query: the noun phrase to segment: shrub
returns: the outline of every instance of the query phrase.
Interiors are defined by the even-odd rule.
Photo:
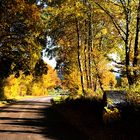
[[[104,107],[103,114],[103,122],[106,124],[114,122],[120,120],[121,117],[120,112],[117,108],[109,109],[106,107]]]
[[[21,70],[19,73],[19,77],[15,77],[15,75],[14,74],[10,75],[6,80],[5,78],[4,90],[4,94],[7,98],[12,97],[21,96],[30,95],[37,96],[48,95],[48,90],[53,88],[57,86],[60,82],[60,81],[55,72],[54,73],[52,69],[51,68],[51,72],[46,75],[44,73],[42,76],[34,77],[31,75],[26,76]]]
[[[4,89],[4,95],[7,97],[13,97],[17,96],[20,92],[20,76],[19,78],[15,78],[15,76],[14,75],[10,75],[6,80],[5,86]]]
[[[38,81],[40,82],[34,82],[31,87],[30,92],[31,90],[31,95],[36,96],[48,95],[48,89],[44,86],[42,81]]]
[[[128,102],[130,102],[136,104],[140,104],[140,79],[137,83],[132,86],[131,87],[127,92],[128,93],[127,96]]]

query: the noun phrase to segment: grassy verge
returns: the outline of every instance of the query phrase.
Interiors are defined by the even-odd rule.
[[[30,98],[36,98],[34,97],[38,98],[38,96],[32,96],[29,95],[25,96],[18,96],[14,97],[4,98],[0,99],[0,106],[2,106],[16,102],[16,101],[25,99]]]
[[[79,98],[81,99],[71,100],[67,99],[66,101],[54,105],[55,109],[57,110],[66,118],[82,132],[89,136],[91,140],[115,140],[113,139],[122,140],[126,140],[133,139],[138,140],[140,131],[139,129],[140,123],[140,108],[129,104],[126,107],[122,108],[121,113],[122,117],[121,120],[117,121],[112,123],[106,124],[103,123],[103,104],[102,100],[94,99],[89,99]]]
[[[17,101],[17,99],[13,98],[9,98],[7,99],[0,99],[0,106],[3,106],[7,104],[13,103]]]

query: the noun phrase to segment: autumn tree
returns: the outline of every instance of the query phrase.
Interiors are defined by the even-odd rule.
[[[94,84],[93,84],[96,80],[94,72],[99,70],[95,69],[94,57],[93,54],[96,47],[99,51],[103,50],[104,53],[100,53],[104,56],[103,57],[107,56],[107,53],[111,52],[114,43],[109,41],[111,39],[107,39],[112,35],[108,35],[112,32],[111,31],[109,27],[110,23],[108,22],[109,20],[104,17],[104,14],[96,4],[90,4],[88,0],[81,1],[77,0],[76,1],[70,0],[65,0],[65,1],[58,3],[57,2],[55,6],[55,1],[52,1],[53,4],[50,3],[46,9],[45,8],[44,13],[46,13],[46,19],[48,20],[47,29],[48,29],[47,33],[50,38],[52,38],[52,40],[56,46],[59,46],[59,50],[57,54],[59,57],[59,62],[64,64],[63,72],[64,78],[65,79],[70,79],[66,82],[69,83],[73,78],[72,79],[70,75],[75,75],[75,81],[77,81],[79,89],[82,89],[83,94],[88,88],[94,89]],[[79,78],[81,83],[79,86]],[[98,77],[98,79],[102,79],[100,78]]]
[[[93,72],[93,78],[94,82],[93,80],[94,91],[98,90],[97,89],[97,87],[100,87],[103,92],[105,91],[103,90],[109,89],[115,87],[116,83],[116,81],[115,74],[111,72],[111,70],[112,66],[109,65],[111,65],[108,60],[107,57],[104,56],[104,52],[100,50],[99,50],[96,48],[95,47],[92,53],[93,60],[93,64],[94,66],[92,70]]]
[[[51,6],[47,8],[48,18],[49,21],[48,28],[49,29],[48,34],[53,39],[56,44],[63,46],[59,52],[60,58],[62,55],[63,62],[66,66],[68,64],[72,67],[75,62],[76,63],[79,65],[76,65],[79,70],[79,75],[81,78],[81,85],[83,88],[83,77],[81,68],[80,55],[80,33],[79,29],[81,25],[79,25],[79,19],[78,15],[75,15],[75,10],[79,10],[77,4],[74,2],[72,3],[70,1],[65,1],[67,2],[63,2],[58,9],[54,6]],[[71,54],[73,58],[74,59],[70,60],[71,56],[67,56],[70,55],[67,51],[71,51],[72,53]],[[68,2],[72,5],[72,9],[67,7]],[[65,72],[68,73],[72,70],[66,68]],[[51,13],[53,13],[54,17],[52,19],[51,17]],[[64,44],[66,45],[63,45],[63,42],[68,42]],[[56,25],[58,26],[54,26],[52,25]],[[55,28],[50,27],[52,26],[54,27]],[[75,50],[75,52],[73,51],[71,50]],[[67,49],[68,47],[70,49]],[[74,62],[73,64],[72,61]],[[68,27],[69,25],[69,29]],[[66,46],[67,48],[65,48]],[[62,20],[59,20],[60,19]]]
[[[53,68],[51,66],[47,65],[48,66],[48,70],[47,74],[43,74],[42,76],[42,80],[45,88],[45,85],[47,89],[52,89],[60,85],[61,83],[61,82],[58,76],[57,71]]]
[[[140,24],[140,0],[132,1],[128,0],[124,0],[116,1],[111,0],[107,1],[97,1],[95,2],[104,12],[110,19],[114,27],[117,31],[118,32],[117,39],[119,36],[122,40],[122,43],[117,45],[119,45],[122,47],[122,51],[123,51],[123,47],[124,45],[125,63],[125,68],[126,72],[125,72],[130,86],[131,85],[132,85],[138,81],[139,77],[139,48],[140,44],[139,40]]]
[[[41,19],[41,11],[40,7],[37,7],[35,1],[29,0],[4,0],[0,1],[0,29],[1,27],[0,36],[0,79],[1,87],[3,87],[3,79],[7,78],[10,74],[14,74],[16,78],[20,76],[20,70],[21,72],[22,70],[25,75],[33,74],[34,73],[34,69],[36,65],[41,57],[41,52],[43,48],[45,45],[44,36],[45,38],[44,29],[45,31],[44,25]]]
[[[41,56],[42,45],[40,41],[41,36],[43,36],[43,25],[41,21],[40,14],[40,9],[34,4],[36,3],[31,3],[25,0],[18,0],[12,1],[14,0],[8,0],[10,1],[2,0],[4,1],[0,1],[0,6],[1,4],[0,10],[2,11],[0,17],[0,26],[1,30],[0,35],[0,53],[1,53],[0,57],[0,61],[1,69],[0,71],[1,77],[5,77],[14,72],[18,74],[18,70],[22,70],[26,73],[32,73],[32,72],[34,68],[35,64]]]
[[[51,89],[55,88],[56,86],[60,85],[60,80],[57,75],[57,72],[50,66],[46,64],[42,65],[45,67],[45,65],[48,66],[48,70],[47,73],[41,73],[44,71],[39,71],[42,70],[40,67],[38,74],[34,76],[35,75],[26,75],[21,71],[19,72],[19,76],[17,77],[16,78],[14,74],[9,75],[5,80],[3,90],[4,88],[4,97],[8,98],[13,97],[30,95],[39,96],[48,95],[48,90]],[[43,62],[38,62],[41,63]],[[38,68],[37,65],[36,67]],[[38,66],[40,66],[39,64]]]

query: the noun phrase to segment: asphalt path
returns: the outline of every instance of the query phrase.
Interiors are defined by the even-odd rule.
[[[53,97],[38,97],[40,98],[35,98],[25,99],[3,107],[0,107],[0,140],[87,140],[87,137],[79,132],[75,127],[70,124],[68,120],[67,120],[56,111],[51,105],[50,100]]]

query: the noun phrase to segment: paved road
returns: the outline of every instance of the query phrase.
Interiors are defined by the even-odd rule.
[[[41,97],[39,98],[35,98],[23,100],[10,105],[4,107],[0,107],[0,140],[87,140],[87,138],[71,125],[70,125],[68,121],[62,117],[59,113],[52,108],[50,102],[51,97]]]

